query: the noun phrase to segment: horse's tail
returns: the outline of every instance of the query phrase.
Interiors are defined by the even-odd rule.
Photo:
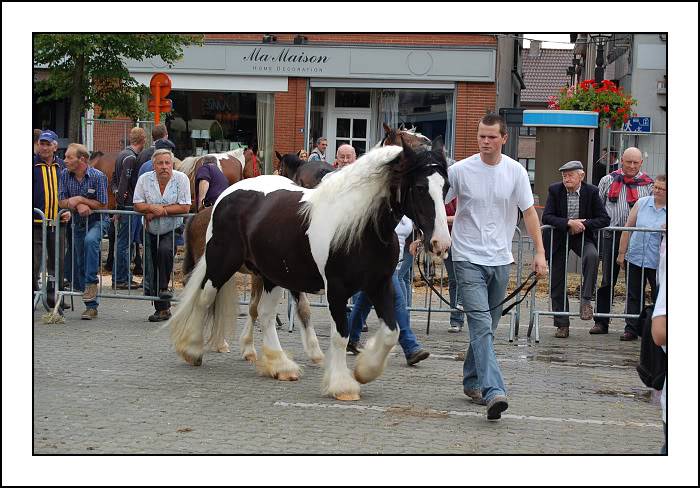
[[[199,261],[192,272],[190,278],[181,295],[175,312],[167,324],[170,328],[171,339],[178,354],[189,363],[197,366],[201,364],[201,360],[203,353],[203,332],[206,325],[212,320],[213,316],[211,309],[215,299],[217,290],[209,282],[205,283],[207,267],[205,255]]]
[[[182,268],[183,278],[183,283],[186,285],[190,277],[190,275],[195,265],[194,249],[192,248],[191,227],[194,217],[190,217],[187,222],[184,230],[185,240],[184,238],[185,245],[185,249]]]

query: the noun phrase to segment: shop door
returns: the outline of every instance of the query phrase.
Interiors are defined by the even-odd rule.
[[[327,161],[332,164],[335,159],[335,155],[338,147],[343,144],[349,144],[354,147],[358,158],[368,151],[369,133],[371,114],[370,110],[358,110],[348,111],[335,109],[329,116],[329,132],[327,154]]]

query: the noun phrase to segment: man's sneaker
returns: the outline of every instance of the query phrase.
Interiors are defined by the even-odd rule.
[[[430,353],[424,349],[420,349],[408,356],[406,360],[408,366],[412,366],[425,359],[429,357]]]
[[[464,394],[470,398],[473,403],[480,405],[486,405],[487,403],[483,398],[480,389],[470,389],[464,388]]]
[[[163,310],[157,311],[152,315],[148,317],[148,321],[151,322],[156,322],[165,321],[171,318],[171,313],[169,309],[167,310]]]
[[[116,285],[116,289],[121,290],[136,289],[141,288],[142,284],[132,280],[130,286],[128,282],[121,283],[117,283]]]
[[[487,407],[487,420],[497,420],[501,418],[501,413],[507,409],[508,405],[507,398],[503,395],[496,395],[488,402]]]
[[[360,354],[361,350],[359,343],[355,342],[348,342],[346,349],[346,351],[352,353],[350,354],[356,355]]]
[[[98,312],[96,308],[87,308],[83,313],[80,318],[84,320],[89,320],[96,319],[98,315]]]
[[[457,324],[451,324],[448,329],[448,332],[453,333],[458,333],[462,331],[462,326]]]
[[[89,302],[95,300],[95,299],[97,295],[98,287],[97,283],[93,283],[87,285],[82,298],[84,302]]]
[[[162,300],[169,300],[173,298],[173,292],[169,289],[163,289],[159,291],[159,298]]]
[[[580,316],[581,320],[591,320],[593,317],[593,308],[591,303],[589,302],[582,302],[580,308]]]

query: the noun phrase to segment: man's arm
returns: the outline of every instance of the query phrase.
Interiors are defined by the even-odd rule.
[[[610,218],[599,196],[598,192],[593,189],[592,190],[590,195],[592,207],[592,218],[587,218],[584,223],[587,229],[596,230],[609,226],[610,222]]]
[[[198,183],[198,196],[197,209],[201,209],[203,206],[204,200],[209,187],[209,181],[205,179],[201,179]]]
[[[523,212],[523,219],[527,231],[531,238],[532,238],[535,249],[535,256],[532,264],[532,268],[540,277],[545,276],[548,272],[539,221],[536,210],[534,206],[531,206]]]
[[[128,187],[132,172],[136,161],[136,157],[132,155],[129,155],[123,159],[116,198],[118,204],[123,205],[127,202]]]

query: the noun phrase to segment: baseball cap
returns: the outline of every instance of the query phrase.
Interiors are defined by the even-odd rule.
[[[58,138],[57,134],[54,132],[50,130],[45,130],[40,134],[39,139],[40,141],[44,140],[45,141],[53,142],[57,142]]]

